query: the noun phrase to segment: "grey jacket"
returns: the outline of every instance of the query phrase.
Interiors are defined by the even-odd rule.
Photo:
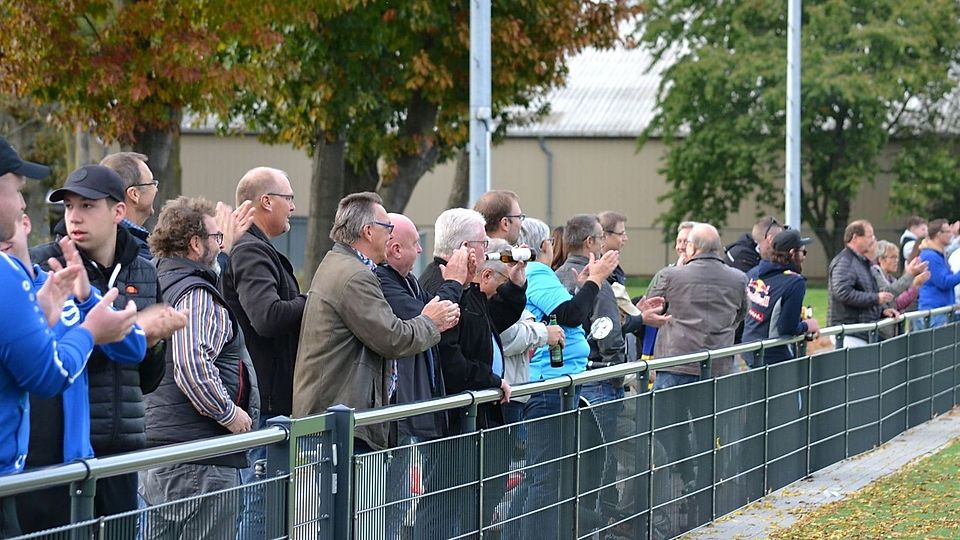
[[[374,272],[362,263],[351,247],[336,243],[324,257],[315,274],[306,300],[293,382],[293,415],[297,418],[324,412],[331,405],[342,404],[359,410],[381,407],[387,405],[393,360],[421,352],[440,342],[440,333],[432,321],[422,314],[409,320],[398,319],[383,295],[380,284]],[[375,449],[385,449],[388,441],[386,424],[357,427],[355,435]]]
[[[504,378],[512,386],[529,382],[530,378],[529,373],[530,352],[546,344],[548,337],[545,323],[536,321],[534,315],[525,308],[519,320],[500,334],[503,349],[504,361]],[[511,401],[524,402],[529,401],[529,396],[511,398]]]
[[[666,267],[660,271],[658,280],[651,284],[647,292],[648,296],[663,296],[668,305],[667,312],[672,318],[658,330],[654,354],[658,359],[712,349],[733,346],[737,324],[743,319],[748,308],[746,293],[747,277],[743,272],[727,265],[721,256],[711,253],[703,253],[695,256],[683,266]],[[712,359],[712,376],[718,376],[734,372],[733,357]],[[699,363],[691,363],[664,369],[668,372],[696,375],[700,374]]]
[[[591,348],[589,359],[593,361],[599,361],[613,363],[621,363],[625,361],[625,347],[621,324],[620,314],[615,295],[609,282],[604,281],[598,293],[590,323],[602,317],[608,317],[614,326],[606,337],[600,340],[596,340],[589,338],[590,327],[585,328]],[[583,271],[589,261],[587,257],[580,255],[569,255],[566,260],[555,272],[558,277],[571,295],[575,295],[579,289],[575,275],[571,268],[578,273]]]

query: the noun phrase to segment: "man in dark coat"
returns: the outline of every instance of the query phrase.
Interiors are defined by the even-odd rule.
[[[236,203],[239,209],[248,200],[254,207],[253,225],[234,243],[229,261],[223,270],[221,287],[228,306],[237,317],[244,337],[244,342],[257,373],[262,409],[259,422],[252,427],[259,429],[273,416],[290,415],[292,411],[293,376],[303,313],[306,300],[300,290],[290,261],[271,244],[270,240],[289,231],[289,219],[295,209],[293,190],[285,172],[276,169],[259,166],[247,172],[237,184]],[[251,489],[245,491],[246,499],[241,538],[260,538],[264,537],[263,489]],[[266,457],[265,446],[250,450],[251,462],[263,462]],[[245,484],[256,481],[256,464],[240,473]]]
[[[421,287],[411,272],[421,249],[419,235],[413,222],[401,214],[388,214],[394,229],[386,248],[385,262],[377,267],[376,272],[385,298],[398,318],[408,320],[417,317],[431,298]],[[439,398],[446,395],[438,348],[434,346],[414,355],[396,359],[398,381],[392,403],[400,404]],[[388,475],[388,497],[393,501],[386,511],[387,538],[395,538],[407,509],[406,503],[396,501],[408,495],[407,483],[412,450],[402,448],[395,451]],[[402,446],[440,438],[448,434],[447,411],[418,415],[397,422],[397,446]],[[454,254],[444,273],[445,280],[437,293],[440,299],[458,302],[467,278],[467,249],[463,247]],[[448,530],[450,526],[438,524],[449,522],[443,497],[426,497],[417,504],[414,536],[425,538],[436,536],[425,529],[427,523]],[[442,480],[432,452],[422,452],[420,456],[420,468],[423,485],[428,492],[443,488],[437,482]]]

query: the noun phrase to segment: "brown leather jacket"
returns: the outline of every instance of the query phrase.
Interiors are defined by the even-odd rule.
[[[658,331],[654,355],[658,359],[690,353],[732,346],[737,325],[744,317],[748,307],[746,292],[747,279],[744,273],[727,265],[719,255],[708,253],[701,253],[682,266],[664,268],[659,274],[659,279],[648,288],[647,296],[663,296],[668,304],[667,313],[673,317]],[[712,359],[712,374],[716,376],[731,373],[733,369],[733,357]],[[700,365],[696,362],[669,368],[663,371],[696,375],[700,375]]]
[[[332,405],[342,404],[361,410],[387,405],[392,360],[424,351],[439,342],[440,335],[432,320],[422,315],[406,321],[397,318],[384,297],[375,273],[362,263],[350,246],[336,244],[324,257],[312,281],[305,306],[294,377],[293,417],[302,417],[323,412]],[[358,426],[355,436],[365,441],[374,449],[387,448],[387,425]]]

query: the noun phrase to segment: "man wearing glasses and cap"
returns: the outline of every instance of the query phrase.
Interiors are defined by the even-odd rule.
[[[750,234],[745,233],[736,241],[725,248],[728,264],[746,273],[758,265],[761,260],[769,258],[772,247],[772,240],[784,228],[772,215],[755,222]]]
[[[785,229],[773,238],[770,260],[761,260],[758,266],[748,272],[747,297],[750,303],[745,322],[743,341],[748,342],[807,334],[815,336],[820,332],[816,319],[802,317],[801,312],[806,289],[805,278],[801,273],[807,250],[805,246],[812,242],[811,238],[801,237],[797,230]],[[766,348],[761,362],[758,352],[746,353],[748,365],[753,368],[788,360],[796,357],[796,344]]]

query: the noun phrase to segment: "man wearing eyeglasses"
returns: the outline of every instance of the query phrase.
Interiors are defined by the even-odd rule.
[[[386,247],[394,227],[378,195],[371,192],[349,194],[339,202],[330,237],[335,243],[323,258],[313,278],[305,307],[294,375],[293,413],[297,418],[320,413],[333,405],[341,404],[361,410],[378,408],[388,405],[397,388],[398,376],[395,359],[423,352],[438,343],[442,332],[454,326],[459,319],[460,309],[455,303],[434,297],[424,306],[419,315],[406,320],[397,317],[384,296],[375,270],[386,258]],[[388,444],[388,425],[379,424],[359,427],[355,430],[354,447],[358,453],[384,449]]]
[[[516,244],[519,238],[522,223],[526,216],[522,213],[516,193],[506,190],[491,190],[482,195],[475,204],[474,209],[484,215],[486,235],[490,238],[498,238],[506,240],[511,246]]]
[[[747,343],[762,340],[807,334],[816,337],[819,332],[819,326],[815,318],[802,319],[801,314],[806,288],[806,279],[802,274],[802,264],[807,254],[806,246],[812,242],[811,238],[801,237],[797,230],[787,229],[776,235],[773,241],[770,260],[761,260],[758,266],[748,272],[747,298],[750,304],[745,321],[743,341]],[[796,344],[765,348],[762,363],[757,352],[746,353],[747,364],[753,368],[785,361],[796,357]]]
[[[146,398],[148,446],[160,446],[249,431],[257,424],[260,406],[255,369],[247,353],[238,321],[217,287],[216,259],[223,246],[224,234],[217,223],[214,205],[204,199],[181,196],[165,203],[149,242],[154,253],[163,299],[175,307],[190,312],[187,327],[172,336],[165,358],[166,370],[158,389]],[[177,499],[197,496],[217,490],[235,488],[240,484],[239,470],[248,466],[247,452],[153,468],[140,473],[142,495],[148,505],[155,506]],[[189,513],[159,509],[154,513],[144,538],[164,538],[179,531],[189,531],[198,538],[235,538],[239,501],[232,497],[227,500],[199,499]]]
[[[745,233],[736,241],[725,248],[728,264],[733,267],[745,273],[757,266],[762,259],[768,259],[772,250],[772,240],[784,227],[771,215],[756,222],[752,228],[750,234]]]
[[[290,260],[272,244],[270,240],[287,232],[290,227],[289,219],[296,208],[295,197],[289,178],[283,170],[267,167],[256,167],[246,172],[237,184],[236,203],[238,209],[251,202],[253,210],[252,224],[236,241],[224,266],[221,286],[226,303],[236,315],[243,333],[244,341],[257,373],[261,397],[262,413],[254,429],[262,428],[272,416],[291,415],[294,367],[297,355],[301,324],[306,298],[301,292]],[[263,489],[248,488],[245,495],[241,538],[262,538],[265,521],[263,513]],[[251,461],[262,463],[266,456],[265,446],[250,450]],[[241,472],[244,484],[257,481],[255,466]]]
[[[108,155],[101,160],[100,165],[108,167],[115,171],[123,181],[125,210],[125,215],[121,223],[131,234],[137,242],[141,256],[148,260],[152,259],[148,243],[149,231],[143,226],[154,213],[154,203],[158,190],[159,185],[146,163],[149,159],[146,155],[134,152],[119,152]]]

